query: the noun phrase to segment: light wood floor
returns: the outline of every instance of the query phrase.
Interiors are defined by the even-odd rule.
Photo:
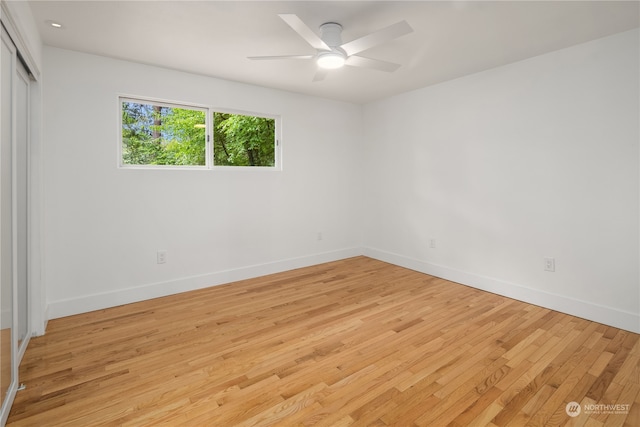
[[[45,336],[32,339],[19,372],[27,390],[18,392],[8,426],[83,426],[115,425],[138,426],[361,425],[386,426],[494,426],[640,426],[640,336],[632,333],[491,294],[367,258],[356,258],[51,321]],[[577,418],[568,417],[565,408],[570,401],[580,402],[582,411]],[[611,407],[586,405],[617,404],[617,412]]]

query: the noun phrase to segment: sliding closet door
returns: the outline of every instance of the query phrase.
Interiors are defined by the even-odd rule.
[[[15,93],[16,97],[15,118],[16,131],[14,148],[15,154],[15,166],[14,181],[16,224],[15,222],[16,258],[17,305],[18,323],[16,327],[19,353],[18,364],[26,348],[26,339],[30,329],[29,324],[30,312],[29,308],[28,261],[28,223],[29,219],[28,200],[29,177],[28,160],[29,134],[29,119],[30,79],[22,63],[18,60],[15,77]]]
[[[15,386],[14,382],[14,360],[13,331],[14,323],[13,309],[14,305],[13,290],[13,209],[12,202],[13,194],[12,187],[13,163],[12,159],[13,123],[13,77],[16,64],[16,49],[3,28],[0,58],[1,101],[0,144],[0,286],[1,290],[0,299],[1,321],[0,340],[0,393],[3,408],[7,405],[10,393]]]

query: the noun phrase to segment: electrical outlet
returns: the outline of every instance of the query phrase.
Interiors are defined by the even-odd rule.
[[[318,232],[317,235],[317,240],[319,241],[323,240],[323,234],[322,232]]]
[[[167,259],[167,251],[165,250],[161,250],[157,251],[157,264],[162,264],[166,263]]]
[[[555,272],[555,258],[545,257],[544,260],[544,270],[547,271],[551,272]]]
[[[436,247],[436,239],[433,239],[433,238],[429,240],[429,247],[433,249],[437,248]]]

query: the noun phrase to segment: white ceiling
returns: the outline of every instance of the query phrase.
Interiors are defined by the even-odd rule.
[[[242,82],[357,103],[363,103],[510,63],[640,26],[640,3],[636,1],[502,1],[494,2],[472,1],[250,1],[29,1],[45,45],[149,64]],[[314,30],[325,22],[337,22],[343,25],[343,43],[405,19],[415,29],[413,33],[364,52],[362,56],[398,63],[403,66],[393,73],[350,67],[332,71],[323,82],[311,82],[317,65],[311,60],[249,61],[246,56],[302,54],[314,54],[314,50],[278,17],[278,13],[295,13]],[[57,30],[46,24],[49,19],[64,24],[64,29]]]

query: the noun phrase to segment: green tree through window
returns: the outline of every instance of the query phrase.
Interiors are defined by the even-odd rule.
[[[206,164],[205,155],[206,147],[205,111],[150,104],[122,101],[122,163],[126,165],[162,165],[197,166]]]
[[[228,166],[275,166],[275,120],[270,118],[215,112],[214,117],[214,164]]]
[[[276,119],[251,115],[222,112],[211,112],[207,109],[121,98],[122,148],[121,165],[192,166],[227,166],[272,167],[276,166]],[[209,152],[207,141],[208,130],[207,117],[212,118],[213,150]]]

